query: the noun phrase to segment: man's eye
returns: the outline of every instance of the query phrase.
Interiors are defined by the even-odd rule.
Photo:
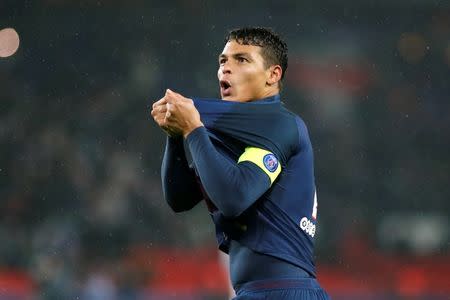
[[[226,61],[227,60],[223,58],[219,60],[219,64],[224,64]]]
[[[240,62],[241,63],[249,61],[245,58],[243,57],[239,57],[237,58],[238,62]]]

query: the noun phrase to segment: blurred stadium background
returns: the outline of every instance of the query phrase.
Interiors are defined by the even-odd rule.
[[[334,299],[450,299],[449,215],[450,200],[450,2],[434,0],[260,1],[162,1],[50,0],[32,1],[0,0],[0,29],[14,28],[20,36],[20,47],[14,55],[0,59],[0,299],[126,299],[227,299],[227,278],[218,261],[212,224],[203,204],[186,214],[173,214],[162,199],[159,169],[165,137],[149,118],[149,107],[169,87],[186,95],[219,96],[216,79],[217,55],[221,52],[225,30],[244,25],[270,26],[283,35],[289,44],[290,58],[283,98],[288,107],[302,116],[308,125],[315,150],[316,181],[318,186],[320,227],[317,243],[317,260],[319,279]]]

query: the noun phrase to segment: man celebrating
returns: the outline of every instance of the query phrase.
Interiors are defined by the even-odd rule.
[[[271,30],[263,28],[244,28],[231,31],[227,36],[223,51],[219,56],[218,78],[220,87],[221,100],[188,99],[168,89],[165,96],[154,104],[151,113],[155,121],[168,135],[162,166],[162,179],[164,198],[175,212],[188,211],[204,198],[214,222],[219,248],[230,256],[230,279],[237,295],[234,299],[329,299],[316,280],[313,252],[317,213],[317,200],[315,191],[312,148],[305,124],[298,116],[287,110],[281,102],[279,94],[282,80],[287,69],[287,45]]]

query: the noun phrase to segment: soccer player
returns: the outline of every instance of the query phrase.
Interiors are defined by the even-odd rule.
[[[206,110],[202,108],[202,102],[187,98],[168,89],[163,98],[153,104],[151,114],[156,122],[168,135],[162,166],[162,181],[164,197],[172,209],[176,212],[189,210],[202,200],[205,200],[215,225],[219,249],[229,254],[231,282],[237,295],[234,299],[330,299],[317,281],[313,259],[313,245],[316,232],[317,212],[317,202],[314,179],[312,147],[305,124],[298,116],[287,110],[280,101],[281,83],[287,68],[287,44],[270,29],[256,27],[236,29],[228,33],[223,51],[219,56],[218,77],[222,101],[210,101]],[[221,111],[211,120],[209,113],[214,113],[214,107]]]

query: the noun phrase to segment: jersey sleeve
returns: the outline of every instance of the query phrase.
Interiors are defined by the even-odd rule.
[[[196,180],[194,170],[189,167],[185,154],[182,138],[175,138],[167,137],[166,146],[162,163],[161,168],[162,189],[165,200],[175,212],[179,212],[189,210],[202,200],[203,196]]]
[[[249,160],[254,158],[254,151],[250,151],[241,159],[247,159],[240,162],[231,159],[218,151],[212,143],[205,127],[199,127],[190,133],[186,139],[194,164],[196,170],[200,178],[201,183],[209,198],[225,217],[236,217],[240,215],[258,199],[270,188],[271,180],[261,168]]]
[[[272,185],[281,172],[281,166],[278,160],[273,153],[263,149],[254,147],[247,147],[244,152],[239,158],[238,163],[246,162],[246,161],[250,162],[254,164],[266,174],[269,178]]]

